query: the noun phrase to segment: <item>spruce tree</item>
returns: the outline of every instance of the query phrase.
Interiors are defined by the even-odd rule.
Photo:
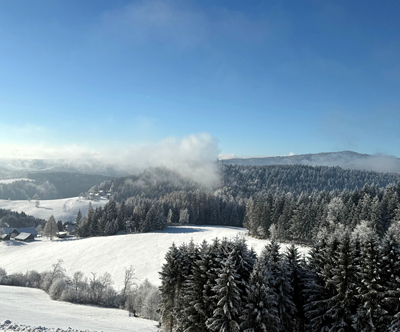
[[[378,236],[371,226],[367,232],[361,240],[361,258],[360,275],[361,283],[357,289],[360,301],[357,312],[354,316],[354,322],[353,327],[358,331],[372,332],[379,331],[385,331],[384,316],[385,318],[387,312],[384,309],[382,305],[383,293],[382,281],[380,280],[381,268],[381,259]]]
[[[262,264],[256,263],[256,264],[250,278],[245,299],[246,304],[241,317],[241,328],[246,331],[275,332],[279,331],[278,327],[279,323],[279,320],[277,308],[277,296],[272,287],[270,287],[271,283],[269,279],[271,277],[267,269]]]
[[[336,331],[349,332],[354,331],[352,324],[353,315],[355,314],[357,309],[356,292],[356,269],[353,265],[353,259],[350,238],[350,234],[347,233],[341,240],[339,245],[336,263],[332,268],[332,274],[326,282],[328,285],[332,286],[332,292],[326,301],[327,309],[326,314],[329,324],[327,327],[329,331]]]
[[[270,284],[277,296],[276,301],[279,320],[278,331],[292,331],[294,319],[296,315],[296,308],[293,301],[293,289],[289,277],[289,271],[288,266],[279,252],[280,245],[273,241],[265,247],[260,258],[261,262],[265,267],[270,276]]]
[[[58,230],[58,228],[55,219],[53,215],[52,214],[44,226],[43,235],[50,238],[51,241],[57,234]]]
[[[183,331],[188,332],[199,332],[207,330],[205,322],[208,318],[207,311],[209,303],[209,294],[205,294],[205,288],[207,284],[207,271],[212,268],[210,252],[210,247],[205,240],[201,246],[199,253],[192,264],[191,273],[184,282],[183,289],[184,294],[183,297],[183,316],[185,320],[182,327]]]
[[[160,273],[161,283],[160,289],[161,293],[161,301],[160,305],[161,317],[162,324],[166,331],[172,332],[177,319],[174,318],[174,310],[177,303],[177,299],[179,291],[178,287],[177,282],[179,278],[180,268],[177,263],[178,263],[180,254],[178,248],[173,244],[170,248],[166,254],[165,259],[166,262],[163,265]]]
[[[296,308],[296,315],[293,322],[293,332],[305,332],[305,317],[304,306],[306,302],[304,291],[306,275],[305,264],[303,265],[300,259],[300,255],[297,248],[293,243],[286,251],[285,256],[287,263],[289,274],[289,280],[293,290],[293,302]]]
[[[382,241],[381,248],[382,261],[381,262],[381,275],[380,275],[383,287],[383,306],[387,312],[385,319],[388,326],[393,325],[394,317],[400,312],[400,243],[398,239],[400,234],[397,233],[396,224],[394,223],[389,228]]]
[[[239,286],[240,282],[240,277],[235,269],[234,260],[234,256],[229,255],[227,260],[223,262],[223,267],[222,272],[216,280],[217,283],[213,290],[216,294],[215,297],[217,301],[217,306],[213,313],[213,317],[208,319],[206,323],[207,327],[210,331],[227,332],[240,332],[240,322],[238,309],[240,306],[241,298],[241,294]]]

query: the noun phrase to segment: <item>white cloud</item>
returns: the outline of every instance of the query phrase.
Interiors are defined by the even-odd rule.
[[[184,176],[192,179],[205,185],[210,186],[218,181],[219,178],[216,163],[219,152],[217,140],[207,133],[200,133],[187,136],[180,139],[173,137],[166,138],[156,143],[150,143],[138,145],[128,145],[124,147],[114,148],[105,147],[94,150],[86,146],[80,145],[76,145],[52,146],[44,144],[33,144],[29,145],[0,143],[0,147],[3,159],[33,159],[62,160],[72,165],[92,167],[96,167],[96,165],[111,166],[121,171],[131,172],[150,167],[165,167],[175,171]]]
[[[218,160],[225,160],[229,159],[238,158],[236,155],[232,154],[219,154],[218,156]]]

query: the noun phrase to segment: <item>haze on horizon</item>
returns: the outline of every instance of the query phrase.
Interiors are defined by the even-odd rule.
[[[3,65],[0,80],[0,146],[3,158],[50,158],[108,160],[125,165],[133,161],[140,166],[183,163],[189,169],[215,160],[219,156],[273,156],[350,150],[362,153],[400,156],[400,94],[400,44],[398,39],[400,3],[371,1],[280,1],[272,3],[261,1],[215,1],[208,3],[189,1],[69,1],[25,2],[6,0],[0,2],[0,60]]]

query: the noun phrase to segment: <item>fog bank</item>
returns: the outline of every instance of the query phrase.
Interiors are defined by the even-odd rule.
[[[85,172],[126,174],[135,173],[149,167],[164,167],[176,172],[182,176],[206,186],[211,186],[217,183],[219,178],[216,162],[219,152],[217,139],[206,133],[190,135],[182,138],[169,137],[158,142],[138,145],[127,144],[122,147],[102,147],[94,150],[84,146],[73,145],[58,147],[52,147],[44,144],[36,145],[14,145],[0,144],[2,152],[2,159],[0,159],[0,167],[6,171],[33,171],[60,170],[71,168]]]

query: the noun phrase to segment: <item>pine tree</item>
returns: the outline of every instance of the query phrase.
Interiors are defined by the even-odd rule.
[[[293,332],[305,332],[305,316],[304,307],[306,300],[304,293],[306,275],[305,262],[303,266],[300,260],[300,255],[297,248],[293,243],[287,250],[285,254],[285,260],[286,258],[289,274],[289,280],[293,290],[293,302],[296,308],[296,315],[293,324]]]
[[[228,259],[223,262],[223,268],[222,272],[216,280],[217,284],[214,288],[214,292],[216,293],[217,306],[213,313],[213,317],[208,319],[206,323],[208,330],[222,332],[240,332],[239,322],[240,324],[238,307],[240,307],[241,295],[239,287],[240,281],[240,277],[237,273],[234,267],[234,259],[232,255],[229,255]]]
[[[55,219],[53,215],[52,214],[46,223],[43,231],[43,235],[50,238],[51,241],[55,235],[56,237],[58,230],[57,225]]]
[[[294,319],[296,315],[296,308],[293,302],[293,289],[289,277],[289,268],[279,252],[280,247],[277,243],[272,241],[269,245],[266,246],[261,255],[260,260],[267,270],[270,275],[270,284],[277,296],[276,299],[278,316],[280,321],[279,322],[278,331],[292,331]]]
[[[273,289],[270,286],[272,282],[268,279],[271,277],[268,273],[266,268],[258,263],[256,263],[250,279],[245,300],[246,305],[241,316],[241,328],[247,331],[274,332],[280,331],[278,329],[279,319],[277,309],[277,296]]]
[[[354,322],[353,327],[358,331],[372,332],[379,331],[385,331],[384,319],[386,312],[382,306],[382,293],[383,289],[381,279],[380,281],[381,267],[381,257],[379,247],[378,235],[371,227],[364,237],[361,243],[361,263],[360,272],[361,284],[358,286],[357,291],[359,295],[360,301],[357,312],[354,317]]]
[[[357,309],[356,292],[356,269],[353,265],[353,259],[350,238],[350,234],[347,232],[341,240],[339,246],[337,256],[335,260],[336,264],[332,268],[332,274],[326,281],[333,293],[326,301],[327,309],[326,316],[330,318],[328,321],[329,325],[327,327],[329,331],[336,331],[349,332],[354,331],[352,324],[353,315],[355,314]]]
[[[381,248],[382,261],[381,262],[381,275],[380,275],[383,287],[383,306],[387,313],[385,318],[387,326],[393,325],[394,317],[400,312],[400,243],[398,238],[400,236],[397,232],[397,226],[394,222],[389,228],[382,241]]]
[[[77,227],[79,227],[80,224],[82,220],[82,214],[80,208],[77,214],[77,216],[75,222]]]
[[[177,293],[180,291],[177,287],[177,281],[179,278],[179,274],[180,272],[177,263],[179,259],[179,251],[177,247],[173,244],[170,248],[166,254],[165,259],[166,262],[163,265],[160,273],[161,283],[160,289],[161,293],[161,301],[160,305],[161,313],[161,320],[166,332],[167,331],[172,332],[176,321],[173,314],[177,301]]]
[[[326,306],[327,300],[329,296],[328,290],[325,288],[324,269],[327,259],[328,243],[325,236],[316,241],[310,251],[309,256],[310,256],[306,275],[304,283],[304,293],[306,297],[305,311],[305,315],[308,319],[306,326],[306,331],[314,332],[324,331],[324,330],[328,324],[325,315],[327,309]]]
[[[207,330],[205,323],[208,318],[207,312],[209,299],[204,293],[204,290],[207,283],[207,271],[212,268],[210,258],[210,247],[205,240],[201,246],[198,257],[194,257],[194,261],[191,267],[191,273],[184,282],[183,289],[184,294],[183,297],[183,317],[185,317],[183,325],[183,330],[186,332],[199,332]]]

